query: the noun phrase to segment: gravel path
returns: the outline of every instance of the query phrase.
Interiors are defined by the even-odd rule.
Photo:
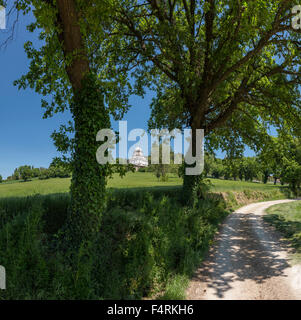
[[[263,221],[262,216],[267,208],[275,204],[289,202],[295,200],[280,200],[252,204],[241,208],[226,219],[218,235],[215,243],[210,250],[208,256],[196,273],[187,291],[187,299],[196,300],[220,299],[235,300],[267,300],[290,299],[301,299],[301,265],[291,266],[288,255],[289,249],[278,233],[270,225]]]

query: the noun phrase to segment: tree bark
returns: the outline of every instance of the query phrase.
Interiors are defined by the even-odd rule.
[[[192,205],[193,201],[195,197],[200,197],[202,193],[200,189],[201,188],[200,183],[203,179],[202,175],[186,175],[186,168],[193,167],[195,166],[193,165],[189,165],[185,163],[184,168],[183,188],[182,199],[184,204],[188,205]],[[200,119],[197,117],[193,118],[192,117],[191,123],[192,137],[191,141],[192,147],[192,156],[196,156],[196,145],[197,141],[196,131],[197,129],[201,129]]]
[[[91,74],[88,58],[79,23],[79,13],[74,0],[56,0],[58,12],[57,21],[61,31],[58,36],[61,43],[66,61],[71,58],[70,64],[66,65],[66,71],[72,87],[74,95],[73,102],[70,108],[73,116],[75,131],[75,144],[73,156],[73,172],[71,186],[71,204],[66,235],[68,242],[73,248],[77,248],[84,242],[89,241],[98,230],[100,225],[101,214],[104,208],[105,196],[106,177],[107,167],[99,165],[96,160],[96,153],[97,149],[96,140],[96,135],[99,130],[103,128],[110,128],[110,121],[108,113],[104,105],[103,96],[99,89],[96,76]]]
[[[59,34],[59,38],[63,48],[65,59],[72,57],[70,65],[66,65],[66,70],[71,84],[74,92],[76,94],[81,90],[84,77],[89,74],[90,70],[89,63],[79,24],[79,17],[74,0],[57,0],[58,16],[58,24],[61,29],[61,33]]]

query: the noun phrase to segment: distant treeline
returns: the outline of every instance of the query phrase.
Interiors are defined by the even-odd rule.
[[[18,180],[28,181],[29,180],[33,178],[38,178],[41,180],[43,180],[51,178],[66,178],[71,177],[71,170],[68,166],[64,165],[61,165],[52,163],[48,168],[39,167],[41,168],[35,168],[34,166],[26,165],[21,166],[15,169],[12,175],[7,178],[7,181]]]
[[[204,161],[204,168],[203,175],[204,177],[221,178],[228,180],[242,180],[249,181],[258,180],[267,183],[268,179],[273,180],[272,174],[271,170],[266,170],[266,166],[261,164],[257,157],[244,157],[237,159],[221,159],[217,158],[213,155],[206,153]],[[183,165],[176,165],[172,163],[163,165],[162,164],[156,165],[151,164],[147,167],[138,169],[139,172],[152,172],[159,178],[164,178],[168,173],[172,173],[177,174],[182,177],[184,170]]]
[[[287,183],[294,192],[299,193],[301,188],[301,139],[293,138],[287,140],[273,137],[271,142],[265,148],[254,157],[236,157],[227,156],[223,159],[216,158],[213,153],[205,152],[203,177],[222,178],[228,180],[262,181],[264,184],[271,180],[275,185],[278,181],[283,185]],[[173,164],[174,155],[171,151],[171,165],[166,164],[150,165],[144,168],[140,168],[139,171],[146,172],[153,172],[157,177],[163,181],[168,180],[168,173],[175,173],[182,177],[184,173],[184,169],[183,165],[177,165]],[[149,157],[149,164],[151,162]]]

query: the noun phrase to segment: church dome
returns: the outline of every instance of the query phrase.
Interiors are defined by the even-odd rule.
[[[133,153],[133,155],[129,162],[131,164],[135,166],[136,167],[144,167],[148,166],[148,161],[146,157],[144,157],[142,149],[139,147],[137,147]]]

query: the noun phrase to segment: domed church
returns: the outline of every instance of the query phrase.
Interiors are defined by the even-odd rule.
[[[148,159],[145,157],[144,156],[141,148],[139,147],[137,147],[133,153],[133,155],[129,162],[131,164],[135,167],[136,171],[137,171],[141,168],[149,166],[148,165]]]

